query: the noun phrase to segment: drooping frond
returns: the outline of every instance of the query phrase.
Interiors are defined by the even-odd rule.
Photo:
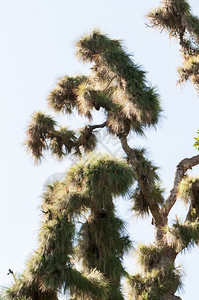
[[[198,217],[199,219],[199,178],[197,177],[192,177],[186,176],[182,181],[180,184],[179,189],[179,197],[187,204],[189,204],[189,211],[187,215],[187,220],[191,221],[195,221]]]
[[[141,266],[144,273],[145,274],[154,270],[155,269],[159,269],[161,261],[164,260],[164,265],[166,265],[169,261],[168,257],[171,257],[175,255],[175,249],[172,248],[164,245],[160,246],[161,245],[152,244],[148,245],[140,244],[137,249],[136,252],[138,262],[140,266]],[[168,258],[168,262],[167,261]]]
[[[71,153],[81,155],[82,151],[87,152],[94,150],[97,144],[97,140],[93,127],[100,128],[101,125],[91,126],[86,126],[80,130],[79,134],[71,130],[66,127],[56,127],[57,124],[52,117],[39,112],[34,114],[30,123],[27,130],[27,138],[25,142],[27,149],[32,155],[36,162],[39,162],[43,156],[45,151],[49,150],[48,151],[59,160],[63,159],[66,156]]]
[[[95,267],[103,273],[110,283],[110,290],[108,299],[124,299],[121,293],[121,289],[120,282],[121,276],[125,275],[125,271],[122,265],[121,260],[125,252],[129,250],[131,246],[131,242],[128,236],[124,234],[124,226],[122,221],[114,216],[111,210],[107,212],[106,209],[100,211],[96,211],[95,208],[91,209],[92,213],[87,222],[81,227],[80,236],[78,247],[78,257],[81,259],[83,266],[89,270]]]
[[[183,66],[178,69],[179,75],[179,81],[177,82],[181,83],[186,81],[190,79],[195,86],[195,87],[199,93],[199,55],[195,55],[197,56],[190,56],[185,59],[183,63]]]
[[[194,222],[187,221],[183,224],[178,221],[173,225],[171,229],[168,230],[168,240],[171,246],[174,246],[178,252],[178,253],[183,250],[188,249],[196,245],[198,245],[199,241],[199,228],[198,217]]]
[[[149,215],[150,210],[149,207],[149,206],[142,193],[139,187],[136,187],[133,192],[131,197],[133,200],[133,205],[132,210],[135,211],[136,215],[138,215],[142,217],[146,216],[144,215]]]
[[[98,194],[100,198],[104,197],[103,194],[103,189],[108,189],[110,193],[116,196],[119,195],[125,194],[130,186],[131,186],[134,180],[134,174],[131,168],[124,160],[114,159],[107,155],[107,156],[100,157],[91,161],[86,170],[86,175],[88,179],[88,188],[94,186],[96,187],[94,193]],[[100,195],[101,192],[101,197]]]
[[[81,215],[82,211],[87,211],[90,204],[90,200],[89,195],[87,192],[83,192],[80,185],[77,188],[78,191],[76,192],[71,192],[69,197],[69,201],[67,205],[67,210],[69,214],[77,216],[78,215],[82,216]]]
[[[52,117],[41,112],[36,112],[38,113],[33,114],[32,119],[28,127],[27,132],[27,138],[25,142],[28,151],[31,152],[36,161],[42,160],[41,159],[43,155],[43,151],[48,149],[48,145],[47,145],[46,141],[49,137],[54,131],[55,130],[56,122]]]
[[[66,128],[63,127],[59,129],[51,136],[49,147],[53,156],[54,154],[59,160],[66,156],[68,154],[73,150],[76,148],[76,143],[77,139],[74,131],[70,130],[69,130]]]
[[[87,77],[83,75],[79,76],[75,76],[73,77],[67,76],[65,76],[58,81],[55,89],[51,91],[48,97],[48,104],[50,108],[57,112],[61,112],[60,111],[64,113],[71,114],[74,108],[77,107],[77,96],[76,91],[81,83],[89,81]]]
[[[149,215],[150,210],[147,201],[144,196],[139,186],[136,188],[135,188],[133,192],[131,197],[133,201],[133,205],[132,210],[135,211],[136,215],[143,217],[146,215]],[[164,202],[164,198],[163,194],[165,190],[160,186],[160,184],[155,182],[152,186],[152,196],[155,201],[158,205],[162,205]]]
[[[151,272],[147,273],[147,277],[143,277],[139,274],[133,276],[129,276],[127,281],[129,288],[128,300],[141,300],[145,299],[150,300],[154,300],[169,299],[170,295],[174,295],[175,291],[182,288],[181,273],[178,269],[173,266],[174,265],[169,264],[166,268],[162,268],[156,269]]]
[[[79,85],[78,89],[76,90],[77,98],[78,111],[80,115],[82,115],[90,119],[92,119],[92,117],[91,112],[93,108],[93,104],[91,100],[90,102],[89,92],[87,90],[88,87],[88,83],[84,82],[83,83]]]
[[[58,300],[57,293],[57,291],[51,290],[42,290],[40,287],[40,283],[38,279],[39,278],[33,278],[32,275],[27,272],[24,272],[20,277],[16,278],[16,279],[13,285],[5,290],[5,298],[3,299],[15,300],[19,300],[17,299],[24,300],[40,299],[45,300]]]
[[[82,188],[83,184],[89,190],[91,191],[93,186],[95,187],[94,192],[97,192],[97,189],[108,189],[110,193],[116,196],[124,194],[128,191],[128,187],[131,186],[134,180],[134,174],[130,166],[123,160],[111,158],[109,155],[102,156],[93,156],[89,157],[86,161],[82,161],[70,169],[68,173],[68,178],[69,176],[71,182]],[[100,197],[101,199],[103,196],[103,192]]]
[[[154,10],[148,14],[148,17],[150,21],[152,26],[159,28],[157,29],[162,29],[162,28],[167,30],[171,36],[177,36],[182,33],[183,35],[186,27],[186,18],[190,13],[190,7],[187,1],[185,0],[163,0],[160,7]]]
[[[153,162],[146,158],[146,150],[141,148],[142,149],[134,149],[134,153],[135,153],[138,164],[140,169],[141,169],[143,176],[145,176],[147,180],[154,183],[160,180],[158,173],[157,174],[158,167],[153,164]]]
[[[70,290],[70,296],[71,294],[70,300],[75,299],[73,300],[96,299],[108,299],[109,283],[100,272],[95,269],[91,270],[93,271],[87,272],[82,270],[82,272],[78,272],[77,270],[73,270],[72,274],[71,274],[74,279],[75,285],[69,285],[67,280],[65,281],[67,285],[63,287],[65,291]]]
[[[80,186],[82,189],[82,187],[85,182],[85,170],[87,165],[87,161],[81,160],[78,163],[73,165],[67,172],[67,177],[69,182],[72,183],[73,183],[74,186]]]
[[[189,202],[191,198],[193,198],[192,190],[192,186],[193,184],[196,180],[196,178],[188,176],[186,176],[181,182],[179,186],[178,195],[185,203],[188,203]]]
[[[97,144],[97,138],[94,131],[89,128],[91,127],[88,126],[86,126],[80,130],[80,134],[77,143],[77,145],[80,145],[86,153],[92,151],[96,148]]]

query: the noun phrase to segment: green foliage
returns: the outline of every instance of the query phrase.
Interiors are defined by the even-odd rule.
[[[145,72],[133,60],[123,47],[121,41],[112,39],[95,29],[91,34],[82,37],[77,43],[77,54],[83,62],[92,63],[90,76],[62,77],[48,97],[49,107],[55,111],[70,114],[74,111],[90,120],[98,110],[104,114],[104,124],[86,125],[76,133],[66,128],[59,127],[52,117],[39,113],[35,114],[27,131],[27,145],[29,150],[37,160],[41,159],[44,151],[50,150],[51,154],[61,159],[70,153],[80,155],[92,151],[97,147],[96,129],[106,127],[107,132],[119,137],[131,166],[126,161],[104,156],[90,156],[73,166],[68,172],[65,179],[50,186],[44,194],[41,209],[43,213],[38,248],[28,261],[24,272],[8,291],[9,298],[23,297],[34,299],[57,299],[57,292],[69,293],[72,299],[104,299],[115,300],[124,299],[121,289],[121,278],[126,275],[130,286],[129,299],[148,299],[156,300],[173,295],[181,285],[180,274],[174,266],[174,261],[178,252],[186,247],[199,241],[197,220],[199,215],[198,192],[199,180],[192,180],[183,191],[182,196],[190,202],[190,210],[185,224],[176,223],[171,229],[164,230],[166,217],[161,210],[164,199],[156,166],[146,156],[144,149],[132,149],[124,142],[131,130],[143,136],[145,127],[154,126],[158,123],[161,112],[159,97],[155,89],[147,83]],[[138,215],[143,216],[152,212],[157,232],[157,243],[149,246],[140,246],[138,250],[139,262],[142,267],[142,275],[128,276],[122,264],[123,254],[133,247],[126,230],[124,222],[115,215],[114,197],[128,194],[133,183],[134,189],[132,196],[134,201],[133,209]],[[179,38],[184,51],[184,56],[192,54],[193,63],[181,72],[185,79],[197,77],[197,46],[193,46],[199,31],[198,18],[191,15],[190,8],[186,0],[163,0],[162,7],[149,15],[153,26],[166,29],[170,34]],[[76,262],[82,267],[82,271],[76,270]],[[80,228],[76,224],[77,220],[82,224]]]
[[[80,134],[77,143],[77,145],[81,146],[86,153],[92,151],[96,148],[97,144],[97,139],[95,133],[87,126],[86,126],[80,130]]]
[[[39,240],[40,244],[38,248],[28,261],[26,265],[26,270],[7,292],[11,300],[23,296],[33,299],[38,295],[39,299],[57,299],[57,291],[63,291],[65,294],[68,290],[73,294],[75,291],[77,295],[87,295],[91,292],[94,296],[106,298],[107,289],[106,287],[107,283],[102,279],[102,275],[96,272],[91,281],[89,273],[85,274],[77,271],[71,261],[71,259],[74,254],[74,246],[73,244],[75,232],[75,225],[71,216],[75,210],[74,204],[68,205],[68,204],[74,197],[74,193],[71,195],[66,189],[64,182],[57,182],[49,187],[43,196],[42,210],[44,215],[39,236]],[[75,208],[79,211],[80,205]]]
[[[144,269],[146,271],[152,271],[155,267],[156,269],[159,267],[158,265],[161,259],[161,256],[164,249],[161,249],[161,248],[157,246],[152,244],[149,246],[148,246],[141,244],[138,248],[136,252],[137,252],[138,260],[141,265]]]
[[[150,21],[152,26],[159,28],[157,29],[162,29],[162,28],[167,30],[171,36],[176,36],[185,30],[185,22],[186,18],[190,13],[190,7],[187,1],[185,0],[163,0],[161,3],[162,5],[148,14],[148,17]]]
[[[31,122],[28,127],[27,132],[27,138],[25,142],[28,152],[30,152],[35,159],[35,162],[39,162],[43,156],[43,152],[50,149],[52,154],[56,156],[59,160],[61,159],[73,150],[77,148],[77,139],[74,132],[65,128],[61,128],[57,129],[56,127],[57,123],[53,118],[40,112],[36,112],[38,113],[33,114]]]
[[[158,205],[162,205],[164,201],[163,192],[164,194],[164,189],[160,186],[160,182],[158,173],[157,172],[158,168],[150,161],[145,157],[146,154],[144,149],[134,149],[134,152],[136,156],[137,162],[137,168],[140,175],[141,173],[142,179],[147,183],[145,184],[150,183],[151,187],[151,194],[154,200]],[[133,201],[133,205],[132,209],[134,210],[136,214],[142,217],[149,214],[150,210],[147,200],[146,200],[138,183],[137,182],[137,187],[134,188],[132,194],[131,193],[131,198]]]
[[[198,151],[199,149],[199,136],[194,138],[196,141],[194,144],[194,146]],[[197,132],[198,136],[199,134],[199,129]]]
[[[134,180],[134,174],[130,166],[123,160],[112,158],[109,155],[99,156],[90,156],[85,162],[81,161],[76,165],[69,170],[68,175],[69,180],[75,185],[83,189],[85,188],[93,195],[99,196],[102,201],[102,198],[106,199],[103,192],[104,191],[108,190],[110,195],[118,196],[119,195],[124,195],[132,184]],[[93,190],[93,186],[96,188]]]
[[[128,236],[124,234],[125,230],[123,222],[118,218],[116,218],[114,212],[112,211],[107,212],[106,210],[96,211],[92,208],[92,212],[87,222],[81,226],[79,243],[77,251],[79,259],[81,259],[83,266],[89,270],[90,270],[96,267],[99,271],[103,273],[110,283],[109,289],[110,287],[109,299],[123,299],[121,292],[120,281],[121,276],[125,275],[125,271],[122,265],[122,258],[125,252],[129,250],[131,246],[131,242]]]
[[[31,122],[28,127],[27,132],[27,138],[25,144],[27,146],[27,150],[32,153],[32,154],[36,161],[37,161],[41,160],[42,156],[42,152],[48,148],[46,141],[49,137],[54,131],[55,130],[56,122],[52,117],[41,112],[36,112],[38,113],[33,114]]]
[[[93,111],[97,111],[102,108],[106,119],[103,127],[107,127],[107,132],[116,135],[129,134],[130,130],[134,130],[138,134],[144,135],[143,128],[150,126],[155,126],[159,119],[161,112],[159,97],[155,89],[147,83],[145,73],[138,65],[133,62],[131,55],[127,54],[120,41],[109,38],[97,30],[95,30],[88,35],[81,38],[77,43],[77,52],[80,58],[85,62],[92,62],[91,72],[90,76],[78,75],[73,77],[69,76],[65,76],[58,81],[56,87],[50,93],[47,100],[50,108],[56,112],[60,112],[70,114],[75,111],[91,120]],[[94,130],[99,127],[86,126],[80,130],[79,134],[65,128],[56,128],[56,123],[52,117],[37,112],[33,117],[27,131],[27,138],[26,142],[27,148],[34,158],[36,162],[40,161],[44,154],[44,151],[49,150],[59,160],[63,158],[70,153],[81,155],[82,153],[91,151],[95,149],[97,142]],[[41,115],[43,119],[41,123]]]
[[[170,36],[178,37],[181,48],[184,55],[183,67],[178,68],[179,78],[178,83],[181,83],[190,79],[198,90],[199,85],[198,76],[199,66],[198,62],[199,46],[199,18],[191,13],[190,7],[187,1],[183,0],[163,0],[160,7],[149,13],[148,16],[151,25],[161,30],[163,29],[167,31]]]
[[[141,190],[140,187],[138,187],[134,189],[132,195],[131,194],[131,199],[133,199],[133,203],[132,210],[135,211],[136,214],[142,217],[146,216],[144,215],[149,215],[149,206],[143,195]]]
[[[48,97],[48,103],[50,108],[57,112],[61,112],[69,114],[73,113],[73,109],[78,107],[77,98],[76,92],[75,92],[79,85],[80,85],[84,82],[87,82],[88,80],[86,76],[82,75],[83,76],[79,76],[73,77],[65,76],[58,81],[55,89],[51,91]]]
[[[169,236],[168,241],[170,242],[171,246],[175,247],[178,252],[188,249],[194,246],[199,243],[199,228],[198,217],[194,222],[187,221],[184,223],[180,223],[178,220],[169,231]]]
[[[197,55],[195,56],[190,56],[186,58],[183,63],[183,67],[182,67],[178,69],[179,75],[179,81],[177,82],[181,83],[187,81],[189,78],[195,86],[198,92],[199,88],[199,80],[198,76],[199,72],[199,56]],[[196,139],[196,143],[193,145],[197,147],[198,146],[197,141],[197,137]],[[198,23],[199,25],[199,22]]]
[[[88,179],[87,185],[90,190],[94,185],[96,190],[92,192],[98,196],[103,199],[103,193],[101,193],[102,189],[108,189],[112,195],[116,196],[120,195],[124,195],[128,190],[128,189],[132,184],[134,180],[134,174],[130,166],[123,160],[111,158],[111,157],[107,155],[97,158],[91,159],[91,161],[88,165],[86,171],[86,175]]]
[[[186,176],[181,183],[179,187],[179,195],[182,200],[187,204],[189,204],[189,212],[187,218],[188,221],[195,221],[198,217],[199,219],[199,178],[197,177],[192,177]]]
[[[98,92],[97,96],[92,97],[96,103],[94,106],[99,110],[99,105],[113,114],[117,124],[121,118],[128,120],[132,127],[132,129],[138,130],[138,123],[139,121],[139,126],[156,125],[161,110],[157,93],[154,88],[146,85],[145,72],[142,71],[140,67],[133,62],[131,58],[122,47],[121,42],[117,40],[113,40],[104,35],[99,30],[95,30],[89,34],[83,37],[77,42],[77,54],[79,58],[85,62],[91,62],[95,64],[92,68],[94,76],[97,80],[97,86],[102,80],[102,86],[104,86],[104,82],[107,82],[106,92],[109,91],[110,100],[107,100]],[[89,97],[95,93],[93,90],[91,94],[89,91]],[[108,124],[112,123],[108,116]],[[115,133],[119,133],[119,131],[115,129]],[[114,104],[110,105],[110,101]],[[114,108],[115,105],[116,111]]]
[[[133,190],[131,197],[132,200],[133,198],[133,205],[132,210],[134,210],[136,214],[142,217],[146,216],[144,215],[149,215],[150,210],[149,207],[149,206],[139,186]],[[163,192],[164,194],[164,189],[162,188],[161,187],[159,183],[155,183],[153,186],[152,191],[152,196],[155,201],[160,205],[162,205],[164,201]]]
[[[129,250],[131,246],[131,242],[129,238],[125,233],[125,228],[123,222],[115,216],[114,207],[112,196],[125,194],[132,183],[134,176],[129,166],[125,161],[112,158],[108,156],[92,156],[85,161],[82,161],[70,169],[63,181],[56,182],[49,186],[42,197],[43,201],[41,207],[43,214],[40,232],[39,233],[39,246],[35,252],[31,256],[27,262],[25,271],[23,273],[7,291],[8,299],[17,299],[23,297],[30,299],[34,299],[57,300],[57,292],[70,293],[71,297],[77,299],[106,299],[108,294],[108,299],[123,299],[120,284],[120,279],[125,273],[122,263],[122,259],[125,252]],[[83,211],[86,211],[88,217],[81,227],[77,241],[77,246],[79,250],[78,257],[85,269],[81,272],[76,270],[74,262],[77,257],[74,244],[77,229],[75,225],[76,217],[81,216]]]
[[[51,138],[49,147],[50,147],[52,155],[55,155],[59,160],[61,159],[68,154],[75,148],[77,139],[74,132],[65,128],[61,128],[57,130],[56,129],[56,133],[54,133],[54,137]]]
[[[140,169],[142,174],[146,177],[146,180],[153,183],[160,180],[158,173],[157,174],[158,167],[155,166],[151,161],[146,158],[146,153],[145,149],[135,149],[134,147],[134,153],[135,153],[138,164],[139,169]]]
[[[187,176],[185,177],[184,177],[179,186],[178,195],[185,203],[188,203],[193,197],[192,189],[193,185],[193,183],[197,180],[199,179],[193,177]]]
[[[167,265],[167,257],[172,256],[175,251],[175,250],[167,246],[163,245],[161,245],[151,244],[147,246],[141,243],[136,251],[138,262],[142,268],[145,273],[150,272],[151,272],[156,269],[159,269],[161,262],[165,261],[164,262],[164,264]]]
[[[148,300],[159,300],[163,299],[163,296],[169,296],[175,294],[176,290],[182,288],[181,275],[178,269],[176,269],[173,265],[169,264],[166,268],[162,268],[156,269],[151,272],[147,273],[145,277],[143,277],[139,274],[133,276],[129,276],[128,280],[129,290],[129,299]]]
[[[86,222],[81,227],[79,235],[77,250],[77,254],[83,265],[89,271],[96,268],[103,273],[110,283],[110,290],[108,299],[124,299],[121,293],[120,280],[121,276],[126,275],[122,263],[122,258],[125,252],[129,250],[131,246],[131,242],[125,232],[125,228],[123,222],[115,216],[114,207],[112,197],[126,193],[134,180],[134,175],[131,169],[126,162],[118,159],[114,159],[109,156],[101,156],[97,157],[91,156],[85,163],[81,162],[73,167],[69,172],[68,179],[79,190],[81,190],[83,195],[87,194],[89,198],[88,207],[91,212]]]

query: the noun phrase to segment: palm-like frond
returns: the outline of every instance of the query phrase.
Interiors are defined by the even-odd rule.
[[[149,215],[150,211],[149,205],[148,204],[139,186],[138,187],[134,189],[132,195],[131,194],[131,198],[133,201],[133,205],[132,209],[135,213],[137,215],[143,217],[146,215]],[[152,186],[152,190],[151,194],[154,200],[158,205],[162,205],[164,201],[164,199],[163,194],[165,190],[160,186],[160,184],[155,182]]]
[[[159,300],[164,299],[164,296],[173,295],[178,290],[182,288],[181,273],[179,270],[172,265],[168,265],[167,268],[153,270],[152,272],[148,273],[146,277],[142,277],[142,276],[138,274],[133,276],[130,276],[127,281],[129,286],[129,299],[137,300],[136,299],[140,300],[147,299],[155,299]]]
[[[95,267],[104,274],[106,278],[110,281],[110,286],[109,299],[123,299],[120,288],[120,280],[121,276],[125,275],[125,272],[121,262],[121,258],[122,258],[125,251],[128,251],[131,246],[131,242],[127,236],[120,233],[124,231],[123,224],[121,220],[115,217],[112,212],[108,212],[101,210],[90,216],[89,220],[82,227],[80,232],[80,236],[78,248],[78,255],[82,262],[84,267],[85,267],[89,270]]]
[[[182,251],[183,250],[188,249],[198,244],[199,242],[199,226],[198,219],[197,219],[193,222],[188,221],[183,224],[178,221],[176,221],[176,222],[171,229],[168,229],[167,238],[171,246],[174,246],[178,252]]]
[[[91,101],[90,102],[89,92],[87,91],[88,83],[84,82],[83,83],[79,85],[78,89],[76,91],[77,97],[77,101],[78,111],[80,115],[84,115],[86,117],[90,119],[92,119],[91,110],[93,109],[93,105]]]
[[[96,148],[97,144],[97,139],[94,131],[89,128],[89,126],[86,126],[80,130],[80,134],[77,143],[78,146],[79,144],[81,148],[82,147],[85,152],[89,152],[94,150]]]
[[[57,123],[52,117],[40,112],[36,112],[33,116],[27,130],[27,138],[25,142],[27,149],[32,155],[36,162],[39,162],[43,156],[44,151],[50,150],[52,155],[56,156],[59,160],[66,156],[67,154],[71,153],[72,150],[76,150],[77,146],[77,139],[74,131],[70,130],[65,127],[56,128]]]
[[[71,114],[74,108],[77,107],[77,99],[76,90],[79,86],[81,84],[88,81],[87,77],[83,75],[79,76],[77,76],[73,77],[65,76],[58,81],[55,89],[51,91],[48,97],[48,103],[50,108],[57,112],[61,112]]]
[[[146,154],[146,150],[142,148],[134,148],[134,152],[136,156],[139,166],[140,169],[143,175],[144,177],[145,175],[146,180],[152,183],[154,183],[160,180],[158,173],[157,174],[158,167],[153,164],[153,162],[148,159],[147,160]]]
[[[186,16],[190,14],[190,7],[187,1],[185,0],[163,0],[161,3],[162,5],[148,14],[148,17],[152,25],[153,26],[158,28],[161,29],[163,28],[167,30],[171,36],[176,36],[181,33],[184,33],[185,29],[185,24]]]
[[[70,130],[69,130],[66,128],[62,127],[54,132],[51,138],[49,146],[51,151],[52,155],[55,155],[59,160],[66,156],[68,154],[73,150],[76,148],[76,143],[77,139],[74,131]]]
[[[119,195],[125,194],[130,186],[131,186],[134,180],[134,174],[131,167],[127,164],[124,160],[114,159],[107,155],[108,156],[102,156],[96,159],[91,159],[90,164],[88,164],[86,171],[86,175],[88,179],[88,188],[92,188],[92,186],[95,186],[95,190],[97,193],[97,189],[109,189],[110,193],[116,196]],[[103,193],[100,197],[103,197]]]
[[[41,112],[36,112],[38,113],[33,114],[32,119],[28,127],[27,132],[27,138],[25,142],[26,147],[27,145],[27,150],[32,154],[36,161],[37,161],[41,160],[43,151],[48,149],[48,147],[46,141],[54,131],[55,130],[56,122],[52,117]]]
[[[195,221],[198,217],[199,219],[199,178],[197,177],[192,177],[186,176],[180,184],[179,187],[179,197],[184,201],[186,205],[189,204],[189,212],[187,216],[187,220],[191,221]]]
[[[191,56],[186,58],[183,63],[183,67],[181,67],[178,69],[179,75],[179,81],[177,82],[181,83],[190,79],[193,83],[198,91],[199,91],[199,55],[195,55],[197,56]]]

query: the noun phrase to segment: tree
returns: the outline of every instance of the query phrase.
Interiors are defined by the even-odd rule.
[[[132,148],[128,142],[129,134],[133,131],[139,135],[144,135],[145,128],[157,126],[161,113],[159,97],[155,88],[148,84],[145,73],[124,50],[119,40],[113,40],[96,30],[81,38],[77,43],[77,55],[83,62],[92,64],[90,76],[66,76],[60,79],[48,98],[49,107],[54,111],[69,114],[76,111],[90,121],[95,119],[96,113],[103,114],[103,123],[87,125],[79,132],[60,127],[52,117],[41,112],[34,114],[27,131],[26,146],[38,163],[47,151],[61,160],[69,154],[80,156],[95,149],[97,145],[96,131],[104,128],[110,134],[118,138],[126,156],[126,162],[108,157],[91,157],[70,169],[64,181],[53,184],[44,196],[42,207],[43,219],[40,236],[40,246],[27,264],[27,269],[8,291],[8,296],[12,299],[23,296],[35,299],[57,299],[57,291],[69,292],[74,299],[123,299],[120,284],[121,277],[126,276],[129,288],[128,299],[181,299],[173,294],[181,287],[181,272],[175,265],[175,259],[179,253],[199,242],[199,205],[198,201],[199,179],[187,177],[186,172],[199,163],[199,155],[184,159],[178,164],[172,189],[169,196],[165,199],[156,167],[146,156],[145,150]],[[183,0],[164,0],[160,8],[150,13],[149,17],[152,26],[165,29],[173,36],[178,38],[183,52],[184,66],[181,70],[181,80],[192,79],[197,85],[197,74],[194,67],[197,61],[198,48],[197,43],[199,23],[198,18],[192,15],[188,3]],[[125,194],[132,185],[133,210],[140,216],[152,214],[152,221],[156,234],[154,243],[147,245],[140,245],[137,252],[142,271],[134,275],[127,274],[122,265],[123,253],[132,247],[128,236],[124,231],[124,223],[115,215],[113,197]],[[179,197],[184,200],[189,210],[183,223],[177,220],[169,227],[168,218],[172,208]],[[76,249],[74,249],[75,225],[77,219],[85,210],[87,213],[80,230]],[[76,269],[73,261],[75,254],[82,263],[85,273]],[[186,68],[187,61],[190,65]]]

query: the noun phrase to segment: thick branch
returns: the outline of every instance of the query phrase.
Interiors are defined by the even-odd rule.
[[[165,203],[162,209],[163,216],[166,217],[167,217],[171,209],[175,203],[177,198],[178,188],[179,184],[183,178],[186,172],[186,171],[199,164],[199,155],[197,155],[190,158],[186,158],[181,161],[177,166],[176,172],[175,175],[173,187],[170,192],[170,194]]]
[[[93,130],[98,128],[102,128],[106,126],[106,122],[104,122],[104,123],[96,125],[89,125],[88,128],[89,130],[93,131]]]
[[[162,226],[164,225],[164,221],[163,219],[157,203],[153,198],[152,193],[152,187],[149,182],[145,180],[141,171],[139,167],[139,163],[137,159],[136,155],[133,149],[128,146],[126,135],[125,137],[124,135],[119,137],[122,145],[123,150],[124,150],[132,166],[135,173],[136,178],[138,182],[144,197],[148,204],[152,215],[155,221],[155,225],[158,226]]]

